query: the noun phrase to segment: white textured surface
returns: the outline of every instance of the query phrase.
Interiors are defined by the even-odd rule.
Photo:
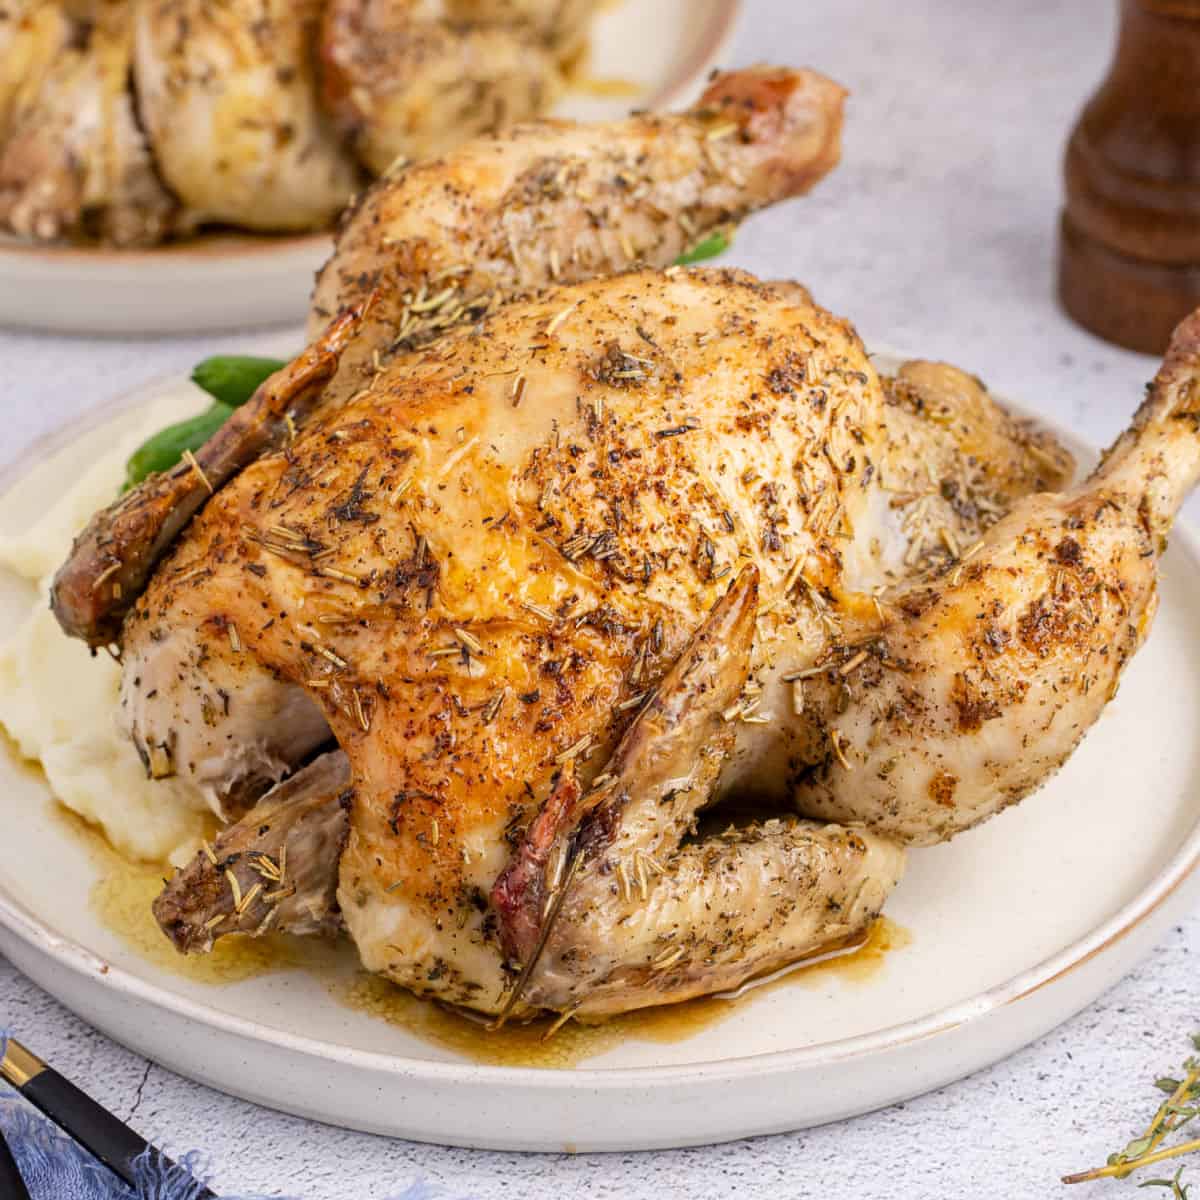
[[[1075,111],[1107,61],[1112,31],[1110,0],[751,0],[734,60],[770,59],[819,66],[853,88],[844,165],[814,196],[754,221],[741,235],[734,261],[760,273],[799,277],[827,305],[852,317],[867,340],[957,362],[983,376],[991,386],[1040,406],[1095,442],[1106,441],[1127,419],[1154,364],[1104,345],[1069,324],[1053,304],[1052,279],[1061,146]],[[1044,1196],[1057,1193],[1060,1173],[1095,1163],[1126,1139],[1157,1102],[1149,1081],[1177,1065],[1197,1018],[1194,952],[1200,951],[1200,919],[1192,917],[1128,980],[1075,1020],[996,1068],[925,1098],[836,1127],[708,1149],[634,1156],[539,1157],[462,1152],[384,1141],[279,1117],[176,1078],[96,1036],[0,960],[0,1018],[120,1115],[170,1148],[198,1146],[210,1156],[220,1186],[328,1200],[384,1200],[418,1177],[443,1185],[452,1196],[560,1200],[564,1197],[820,1197]],[[0,396],[5,430],[0,459],[10,459],[42,431],[155,374],[183,370],[211,350],[250,348],[250,338],[105,343],[0,334]],[[1132,1194],[1127,1183],[1093,1185],[1092,1197]]]

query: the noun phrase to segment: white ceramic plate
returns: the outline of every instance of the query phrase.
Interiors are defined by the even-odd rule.
[[[143,335],[254,328],[302,321],[306,312],[313,274],[327,257],[332,243],[326,234],[293,237],[219,235],[145,251],[30,247],[0,234],[0,325],[66,332]],[[589,120],[615,119],[638,107],[671,109],[688,105],[701,93],[706,75],[730,46],[742,0],[618,0],[597,17],[588,74],[594,80],[619,80],[634,86],[635,91],[601,95],[577,88],[555,109],[556,115]]]
[[[349,1006],[329,993],[330,979],[352,968],[344,961],[319,969],[288,969],[234,983],[211,984],[183,978],[132,951],[88,904],[97,864],[64,828],[41,779],[0,750],[0,949],[49,992],[114,1038],[174,1070],[248,1099],[326,1122],[427,1141],[528,1150],[627,1150],[713,1142],[844,1118],[937,1087],[1013,1052],[1084,1006],[1129,970],[1198,896],[1200,744],[1194,735],[1200,720],[1200,543],[1181,527],[1166,558],[1161,606],[1153,634],[1125,676],[1119,695],[1063,771],[1023,804],[948,845],[917,851],[888,911],[912,942],[888,954],[875,972],[815,971],[726,1006],[687,1035],[663,1042],[661,1027],[635,1025],[625,1038],[596,1043],[597,1055],[566,1069],[487,1066]],[[0,502],[0,528],[23,528],[89,454],[135,420],[108,410],[103,429],[38,448]],[[29,590],[0,574],[0,636],[28,606]]]

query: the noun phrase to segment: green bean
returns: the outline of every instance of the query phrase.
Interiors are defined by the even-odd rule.
[[[246,402],[265,379],[286,365],[284,361],[264,357],[229,355],[217,355],[204,360],[195,367],[191,377],[194,382],[218,401],[230,407],[236,407]]]
[[[219,355],[204,360],[194,367],[191,377],[196,384],[214,398],[212,405],[201,414],[163,429],[145,441],[127,460],[125,490],[131,488],[153,473],[168,470],[179,462],[187,450],[196,451],[220,428],[236,408],[247,401],[266,378],[286,365],[285,361],[257,356]]]
[[[126,465],[126,482],[123,490],[128,490],[153,473],[169,470],[180,461],[187,450],[196,451],[220,428],[234,411],[232,407],[218,401],[198,415],[169,426],[150,437],[129,458]]]
[[[725,252],[730,246],[732,242],[732,236],[725,231],[717,230],[704,238],[675,260],[675,265],[688,265],[716,257]]]

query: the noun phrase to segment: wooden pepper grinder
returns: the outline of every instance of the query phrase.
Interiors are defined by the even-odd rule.
[[[1059,288],[1061,301],[1070,315],[1089,330],[1117,344],[1146,353],[1161,354],[1177,321],[1200,304],[1200,0],[1122,0],[1121,26],[1116,53],[1107,78],[1085,108],[1069,140],[1065,161],[1066,203],[1061,222]]]

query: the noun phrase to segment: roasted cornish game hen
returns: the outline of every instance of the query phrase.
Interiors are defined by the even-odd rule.
[[[757,70],[720,78],[695,112],[590,129],[547,122],[465,148],[380,182],[350,216],[317,291],[320,333],[195,457],[96,516],[58,575],[52,601],[65,629],[96,644],[118,644],[125,669],[121,717],[152,775],[186,777],[206,794],[228,828],[167,885],[155,913],[180,950],[202,951],[226,933],[346,928],[367,968],[421,993],[489,1014],[598,1016],[721,990],[865,932],[902,875],[905,847],[948,839],[1028,794],[1063,762],[1101,711],[1154,615],[1156,564],[1175,510],[1200,469],[1196,400],[1200,317],[1184,324],[1134,424],[1088,481],[1066,491],[1074,465],[1059,445],[1006,413],[970,375],[919,361],[881,379],[851,326],[820,308],[800,285],[668,264],[704,231],[806,188],[835,163],[842,91],[812,73]]]
[[[477,134],[493,133],[551,109],[587,56],[591,26],[601,0],[180,0],[0,0],[0,223],[19,237],[41,242],[65,239],[124,247],[148,246],[213,224],[275,232],[325,229],[364,180],[393,170],[399,162],[440,153]]]

